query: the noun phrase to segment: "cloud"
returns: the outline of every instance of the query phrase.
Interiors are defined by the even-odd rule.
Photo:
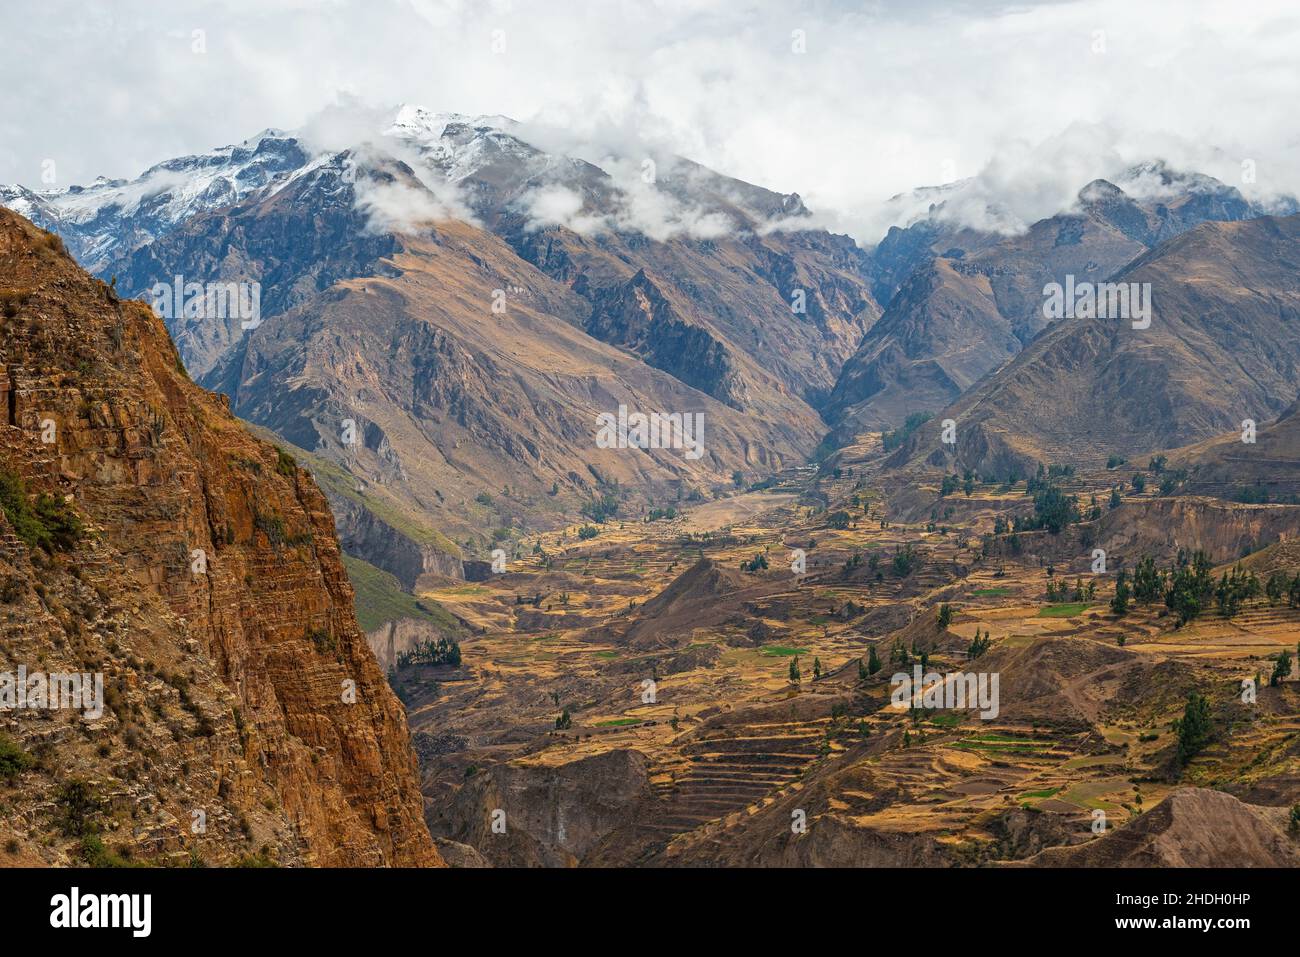
[[[478,220],[457,187],[430,169],[414,146],[396,137],[384,135],[393,118],[393,109],[368,105],[351,96],[344,96],[308,118],[296,134],[307,153],[345,156],[352,169],[356,207],[368,218],[368,227],[375,232],[390,231],[413,234],[434,223],[455,219],[478,225]],[[414,183],[390,177],[398,163],[408,167],[415,178]],[[377,171],[385,172],[383,176],[371,175]]]
[[[717,209],[711,209],[702,203],[680,199],[661,188],[658,178],[659,166],[644,160],[639,162],[620,157],[605,156],[591,163],[609,176],[609,188],[598,209],[592,209],[580,192],[559,183],[541,185],[524,193],[518,204],[533,228],[560,225],[586,236],[597,236],[611,231],[640,233],[659,242],[683,236],[694,239],[715,239],[734,232],[738,225],[734,218]],[[670,158],[665,165],[672,170]],[[553,140],[550,147],[558,148]]]
[[[396,232],[411,235],[419,233],[423,227],[451,219],[461,218],[428,190],[400,181],[379,181],[359,174],[355,186],[356,206],[367,218],[368,228],[375,232]]]
[[[525,194],[520,201],[520,206],[534,228],[553,226],[563,226],[583,235],[597,235],[608,230],[608,223],[603,216],[583,215],[584,198],[577,192],[561,185],[549,185],[536,188]]]
[[[784,193],[799,192],[819,221],[874,243],[890,222],[890,197],[927,185],[970,180],[983,192],[969,194],[971,216],[990,208],[1010,222],[1056,211],[1097,171],[1156,158],[1216,175],[1254,197],[1300,192],[1300,161],[1293,105],[1300,97],[1300,17],[1286,0],[1210,0],[862,3],[857,0],[586,0],[465,3],[461,0],[171,0],[122,0],[97,8],[67,0],[15,0],[6,10],[6,45],[31,53],[0,91],[0,181],[39,186],[42,159],[56,159],[61,184],[133,176],[159,160],[242,140],[267,125],[292,130],[343,97],[378,106],[414,101],[435,110],[512,116],[526,124],[557,126],[596,157],[678,154],[729,175]],[[626,189],[632,220],[707,232],[716,225]],[[193,52],[193,30],[205,30],[205,53]],[[1243,178],[1241,163],[1254,161],[1254,183]]]

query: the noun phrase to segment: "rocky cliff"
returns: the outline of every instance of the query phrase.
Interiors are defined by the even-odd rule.
[[[247,434],[218,397],[191,384],[160,320],[144,304],[120,301],[112,288],[84,273],[66,256],[57,238],[0,209],[0,507],[0,674],[27,672],[103,674],[103,711],[26,709],[0,711],[0,770],[8,781],[0,838],[29,864],[106,863],[119,857],[158,863],[267,863],[338,866],[442,864],[425,827],[405,715],[383,679],[356,621],[329,509],[321,492],[291,457]]]

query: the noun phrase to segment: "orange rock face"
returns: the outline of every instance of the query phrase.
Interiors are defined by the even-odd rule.
[[[109,849],[160,862],[183,857],[221,865],[249,858],[289,865],[356,866],[443,864],[426,830],[405,715],[378,668],[357,623],[329,508],[310,476],[285,455],[247,433],[219,397],[190,383],[161,321],[141,302],[125,302],[66,258],[57,240],[6,210],[0,212],[0,470],[9,490],[0,524],[0,671],[102,672],[106,707],[98,719],[75,711],[0,710],[0,732],[29,755],[31,767],[16,775],[0,836],[49,864],[77,863],[86,853],[61,809],[70,782],[87,782],[96,799],[86,816]],[[73,544],[34,544],[25,511],[41,515],[72,513],[84,528]]]

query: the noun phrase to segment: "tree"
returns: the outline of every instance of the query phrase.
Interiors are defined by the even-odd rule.
[[[555,721],[555,725],[556,729],[562,730],[570,728],[572,724],[571,716],[567,708],[562,711],[560,716]]]
[[[867,680],[869,673],[866,666],[860,657],[857,664],[858,681],[861,683]]]
[[[916,567],[919,562],[919,558],[912,546],[909,544],[896,549],[892,562],[895,574],[899,577],[907,577]]]
[[[1154,559],[1147,555],[1138,561],[1133,577],[1133,596],[1136,601],[1143,604],[1149,604],[1164,594],[1164,582],[1165,576],[1156,569]]]
[[[1130,589],[1128,584],[1126,571],[1121,570],[1117,573],[1115,590],[1115,594],[1110,603],[1111,610],[1117,616],[1121,617],[1127,614],[1130,595]]]
[[[905,668],[909,666],[910,662],[910,657],[907,650],[900,641],[896,640],[891,648],[890,660],[891,666]]]
[[[815,657],[813,669],[814,680],[817,680],[821,678],[822,672],[819,657]]]
[[[1229,619],[1239,613],[1242,603],[1258,592],[1259,584],[1253,573],[1246,573],[1238,566],[1225,573],[1221,577],[1215,593],[1216,600],[1220,613]]]
[[[1213,732],[1213,724],[1208,701],[1199,692],[1192,692],[1188,697],[1182,719],[1175,719],[1174,729],[1178,739],[1176,758],[1180,767],[1184,766],[1210,742]]]
[[[798,662],[798,655],[791,659],[788,674],[790,683],[797,685],[801,682],[801,674]]]
[[[876,646],[872,645],[869,650],[867,669],[868,673],[873,675],[881,669],[882,665],[877,653]]]
[[[938,625],[940,629],[947,629],[951,623],[953,614],[950,604],[946,603],[942,603],[939,608],[938,613]]]
[[[1146,482],[1145,475],[1140,472],[1136,472],[1131,481],[1133,490],[1138,494],[1142,494],[1145,490]]]
[[[1053,535],[1058,534],[1068,525],[1079,520],[1079,513],[1077,497],[1067,496],[1056,486],[1050,484],[1034,493],[1034,516],[1029,522],[1029,527],[1035,529],[1045,528]]]
[[[1180,551],[1177,564],[1171,577],[1165,597],[1165,605],[1179,616],[1176,624],[1180,627],[1197,617],[1208,605],[1214,594],[1215,586],[1210,571],[1210,562],[1207,554],[1199,550],[1190,556]]]
[[[1270,686],[1277,686],[1284,680],[1289,677],[1292,667],[1292,661],[1290,653],[1285,649],[1279,653],[1274,669],[1270,678]]]
[[[1109,506],[1110,509],[1114,509],[1119,507],[1122,501],[1121,495],[1117,486],[1112,488],[1110,495]]]

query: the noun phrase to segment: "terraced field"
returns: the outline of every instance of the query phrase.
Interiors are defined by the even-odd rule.
[[[460,618],[468,631],[459,672],[413,680],[405,693],[416,732],[458,745],[423,764],[426,794],[446,800],[476,768],[505,766],[558,775],[607,755],[638,754],[632,775],[603,785],[640,795],[620,821],[604,823],[595,849],[570,850],[576,860],[628,864],[837,861],[840,852],[788,844],[792,818],[854,850],[853,862],[962,863],[1020,859],[1041,849],[1087,843],[1101,829],[1122,827],[1187,781],[1277,797],[1300,772],[1297,675],[1277,688],[1261,688],[1258,712],[1236,710],[1230,692],[1300,639],[1300,610],[1254,598],[1231,620],[1209,612],[1180,629],[1162,604],[1132,605],[1123,617],[1110,612],[1115,567],[1133,567],[1136,545],[1115,548],[1110,574],[1091,574],[1091,547],[1074,532],[1028,534],[1015,554],[991,531],[999,516],[1027,508],[1026,493],[985,487],[947,509],[936,488],[904,492],[932,496],[929,508],[890,506],[864,468],[793,476],[780,487],[687,509],[669,522],[606,522],[592,540],[579,540],[576,527],[527,539],[506,572],[477,583],[447,582],[424,595]],[[1001,675],[999,715],[891,707],[891,675],[924,660],[929,671],[980,670]],[[1211,692],[1232,730],[1174,773],[1174,726],[1190,688]],[[1084,502],[1107,495],[1115,473],[1101,470],[1068,486]],[[977,635],[990,649],[976,663],[969,654]],[[1092,597],[1069,594],[1092,581]]]

